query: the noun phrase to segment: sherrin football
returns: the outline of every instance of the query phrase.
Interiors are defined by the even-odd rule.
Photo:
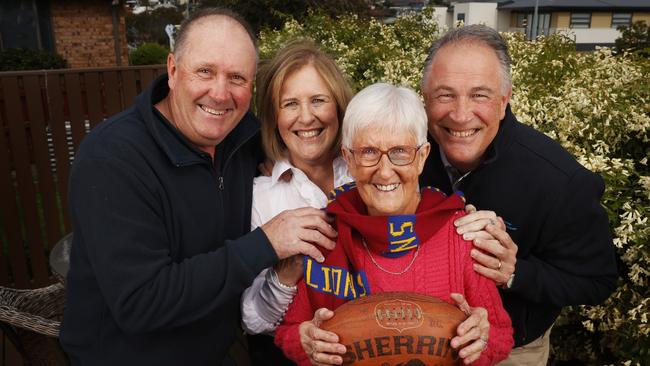
[[[346,346],[347,351],[343,358],[343,364],[359,366],[371,365],[390,366],[438,366],[457,365],[458,357],[457,351],[451,347],[451,339],[455,336],[458,325],[466,319],[466,315],[455,306],[436,298],[420,294],[404,292],[390,292],[363,297],[347,302],[334,311],[334,317],[322,323],[321,328],[336,333],[339,337],[339,342]]]

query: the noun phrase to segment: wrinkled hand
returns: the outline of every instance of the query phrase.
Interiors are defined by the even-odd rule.
[[[511,275],[515,271],[516,261],[516,255],[518,248],[506,231],[506,227],[502,218],[497,216],[495,212],[485,210],[477,211],[473,205],[467,205],[466,210],[467,214],[454,222],[458,233],[462,235],[465,240],[472,240],[475,247],[477,247],[470,252],[475,261],[474,268],[480,274],[495,281],[497,286],[501,286],[507,282]]]
[[[303,255],[295,255],[284,259],[280,261],[274,265],[274,269],[281,284],[288,286],[295,286],[298,281],[299,281],[303,274]]]
[[[346,347],[338,343],[338,336],[334,333],[321,329],[320,326],[323,321],[334,317],[334,312],[325,308],[320,308],[314,312],[314,318],[310,321],[306,321],[300,324],[299,328],[300,340],[302,347],[308,356],[311,363],[318,366],[335,365],[339,365],[343,363],[342,355],[346,353]]]
[[[317,245],[330,250],[334,248],[335,242],[329,238],[335,238],[337,233],[329,223],[330,219],[324,211],[309,207],[290,210],[285,210],[260,227],[264,232],[271,243],[279,259],[284,259],[297,254],[302,254],[307,255],[321,263],[324,259],[323,255],[316,246]]]
[[[470,307],[462,294],[456,293],[449,294],[461,311],[468,315],[468,318],[459,325],[457,329],[457,336],[452,339],[451,344],[453,348],[458,348],[462,346],[459,351],[459,357],[462,359],[464,364],[468,364],[480,358],[481,353],[487,348],[489,336],[490,324],[488,320],[488,314],[486,309],[481,307]]]

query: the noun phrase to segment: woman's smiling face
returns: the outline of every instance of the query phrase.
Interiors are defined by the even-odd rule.
[[[315,68],[309,64],[292,73],[285,79],[280,92],[277,121],[278,131],[288,150],[288,157],[292,164],[299,167],[305,164],[311,164],[332,158],[332,147],[335,142],[339,128],[339,124],[336,101],[325,81]]]
[[[361,197],[367,207],[369,215],[378,216],[409,214],[415,213],[419,202],[419,189],[418,178],[423,169],[425,161],[431,147],[427,142],[419,149],[415,151],[415,157],[412,163],[401,166],[396,165],[391,162],[386,154],[382,155],[378,163],[371,167],[365,167],[356,163],[354,155],[365,148],[376,148],[382,151],[387,151],[392,148],[400,146],[417,148],[417,138],[405,129],[397,132],[379,128],[368,127],[358,132],[352,139],[352,149],[355,153],[350,152],[347,148],[342,150],[348,165],[351,174],[354,178]]]

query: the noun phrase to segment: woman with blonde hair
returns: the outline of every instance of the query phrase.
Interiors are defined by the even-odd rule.
[[[324,208],[327,203],[327,193],[339,186],[351,181],[345,162],[340,155],[341,123],[347,105],[353,94],[343,74],[332,59],[309,40],[296,40],[288,44],[278,52],[272,60],[263,64],[258,72],[256,106],[262,125],[262,142],[267,157],[275,162],[271,177],[261,176],[254,181],[251,221],[252,229],[260,226],[284,210],[305,207]],[[268,364],[279,365],[288,362],[272,343],[271,335],[281,320],[296,292],[296,284],[303,274],[302,257],[292,257],[284,260],[273,267],[261,272],[242,297],[242,313],[244,330],[250,334],[261,334],[248,338],[253,364]]]

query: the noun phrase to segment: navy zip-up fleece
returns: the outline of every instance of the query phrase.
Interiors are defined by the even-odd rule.
[[[511,318],[514,330],[515,346],[525,345],[540,337],[553,323],[564,305],[595,304],[603,301],[615,290],[618,274],[607,214],[599,202],[605,189],[602,178],[583,167],[559,144],[540,132],[518,122],[508,106],[496,137],[488,149],[484,162],[459,182],[459,190],[464,193],[467,203],[475,205],[479,210],[493,210],[506,221],[507,231],[518,246],[516,269],[512,289],[500,290],[504,306]],[[433,185],[448,193],[452,190],[450,182],[441,160],[438,145],[431,139],[432,149],[420,179],[421,185]]]
[[[239,296],[261,270],[272,265],[278,259],[264,233],[259,229],[249,233],[253,181],[260,156],[259,123],[249,112],[217,148],[214,165],[210,156],[191,145],[153,106],[169,93],[166,75],[157,79],[150,88],[137,97],[136,105],[100,124],[87,135],[76,155],[70,179],[69,194],[74,235],[67,284],[67,303],[61,329],[61,343],[75,365],[218,365],[222,363],[233,340],[236,325],[240,322]]]

